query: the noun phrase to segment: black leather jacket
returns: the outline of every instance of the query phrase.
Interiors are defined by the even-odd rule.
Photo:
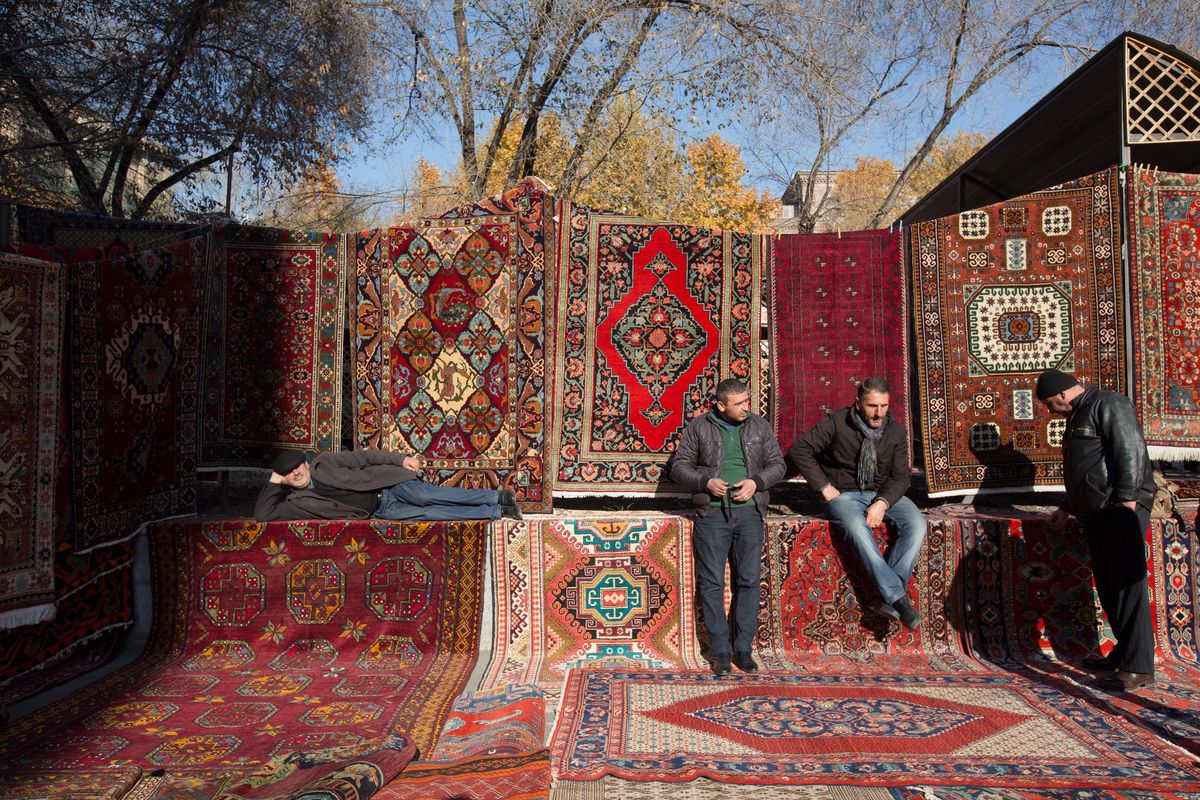
[[[723,457],[723,440],[718,423],[707,412],[691,421],[685,429],[671,463],[671,479],[692,491],[692,500],[701,517],[709,510],[712,498],[706,487],[708,481],[719,475]],[[770,425],[762,416],[751,414],[742,425],[741,439],[748,475],[756,483],[755,504],[760,514],[766,516],[770,488],[785,476],[786,467],[775,436]]]
[[[1152,466],[1132,402],[1123,395],[1089,386],[1072,402],[1072,410],[1067,418],[1063,447],[1064,480],[1066,487],[1066,509],[1080,519],[1085,520],[1112,504],[1133,500],[1147,509],[1151,507],[1155,488]]]

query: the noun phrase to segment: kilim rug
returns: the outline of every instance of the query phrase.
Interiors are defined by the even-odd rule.
[[[495,596],[495,638],[492,657],[482,685],[489,688],[506,683],[534,683],[549,696],[556,696],[570,668],[585,665],[620,667],[632,664],[665,669],[689,669],[703,666],[697,641],[694,569],[690,522],[677,517],[606,517],[586,519],[549,518],[523,521],[500,520],[492,524],[492,573]]]
[[[49,246],[59,248],[95,248],[101,258],[114,258],[136,251],[168,246],[183,238],[201,234],[203,228],[190,223],[178,223],[149,220],[120,219],[101,215],[53,210],[16,203],[15,208],[19,242],[23,244]]]
[[[342,235],[229,225],[213,234],[204,307],[205,332],[201,355],[203,399],[200,466],[266,466],[280,449],[293,449],[311,452],[337,451],[341,444],[341,426],[346,282],[345,247]]]
[[[60,422],[62,386],[60,366],[63,346],[65,298],[62,269],[55,263],[5,255],[0,257],[0,419],[5,420],[0,436],[0,573],[0,630],[51,619],[55,615],[54,566],[58,464],[56,439]]]
[[[0,782],[16,773],[96,771],[122,764],[166,770],[174,790],[214,791],[223,780],[252,772],[272,756],[357,743],[388,733],[402,733],[424,752],[431,752],[454,698],[459,695],[478,658],[486,523],[297,522],[265,524],[234,520],[221,522],[159,525],[151,527],[155,614],[147,650],[138,662],[99,681],[87,691],[14,723],[0,734]]]
[[[1200,461],[1200,322],[1197,318],[1197,292],[1200,287],[1200,261],[1196,255],[1196,244],[1200,231],[1200,176],[1132,168],[1126,173],[1130,232],[1131,296],[1133,385],[1132,394],[1153,459]]]
[[[1046,368],[1058,368],[1101,388],[1124,392],[1124,306],[1121,275],[1119,207],[1115,168],[1067,185],[913,226],[910,230],[914,291],[919,300],[916,316],[918,371],[917,389],[926,476],[930,496],[1008,488],[1061,486],[1061,436],[1065,422],[1039,410],[1033,389],[1037,375]]]
[[[855,398],[859,382],[873,376],[885,377],[891,385],[890,410],[898,422],[908,425],[908,302],[905,270],[900,257],[902,236],[898,229],[840,233],[780,235],[773,240],[774,256],[769,274],[771,314],[769,318],[772,360],[770,416],[784,452],[797,437],[821,420],[830,411],[848,406]]]
[[[558,255],[564,284],[558,296],[557,381],[554,430],[558,443],[554,488],[556,494],[654,494],[669,480],[663,468],[685,423],[709,409],[717,383],[725,377],[739,377],[750,385],[753,411],[761,413],[759,378],[761,294],[765,244],[762,236],[654,222],[633,217],[601,213],[563,202],[558,216],[564,220]]]
[[[357,290],[354,335],[356,382],[356,446],[424,454],[433,481],[445,485],[512,488],[525,510],[549,511],[551,502],[544,454],[553,446],[546,436],[550,402],[547,339],[554,326],[555,275],[546,267],[546,242],[553,240],[552,199],[531,183],[524,183],[490,200],[464,206],[413,227],[363,233],[355,237]]]
[[[829,676],[799,674],[713,675],[705,673],[581,669],[571,671],[552,741],[552,766],[558,779],[586,780],[608,775],[629,779],[684,780],[704,776],[734,783],[813,784],[842,783],[863,786],[980,785],[1000,787],[1200,790],[1200,769],[1195,760],[1143,731],[1118,714],[1106,712],[1078,693],[1013,675]]]
[[[876,674],[881,671],[926,672],[932,669],[967,670],[979,668],[962,651],[959,631],[961,611],[957,608],[954,587],[958,565],[957,530],[953,524],[931,522],[909,591],[915,607],[922,611],[922,625],[912,631],[867,609],[876,593],[863,567],[837,527],[822,519],[802,517],[768,517],[765,532],[760,614],[756,649],[764,667],[771,669],[801,669],[825,672]],[[895,535],[878,528],[877,540],[882,550]]]
[[[206,239],[194,239],[116,259],[74,265],[70,268],[72,472],[76,552],[129,538],[147,521],[194,513],[197,411],[198,293],[205,259]]]

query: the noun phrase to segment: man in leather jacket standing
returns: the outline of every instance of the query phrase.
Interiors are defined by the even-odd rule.
[[[1086,535],[1097,592],[1117,643],[1107,657],[1085,659],[1084,667],[1112,673],[1105,681],[1114,690],[1131,691],[1151,683],[1154,677],[1154,643],[1148,596],[1145,540],[1155,488],[1152,466],[1132,402],[1124,395],[1079,384],[1074,377],[1053,368],[1040,374],[1035,393],[1051,414],[1067,418],[1063,442],[1063,475],[1066,488],[1066,503],[1051,514],[1051,526],[1062,527],[1074,515]]]
[[[785,465],[770,423],[750,411],[749,388],[739,379],[727,379],[717,384],[714,409],[693,419],[685,429],[671,463],[670,478],[693,492],[692,497],[697,516],[693,530],[698,585],[704,620],[713,653],[713,671],[718,675],[731,672],[731,661],[746,673],[758,670],[750,651],[757,632],[764,525],[770,488],[785,476]],[[732,638],[724,605],[725,569],[728,560],[735,587]]]

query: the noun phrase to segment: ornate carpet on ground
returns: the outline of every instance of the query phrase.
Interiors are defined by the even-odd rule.
[[[927,671],[931,669],[968,670],[978,668],[963,653],[956,628],[960,612],[956,607],[953,586],[958,565],[956,530],[952,524],[931,524],[909,593],[924,619],[914,632],[866,608],[876,598],[868,577],[837,527],[822,519],[802,517],[768,517],[764,545],[763,574],[757,649],[765,667],[773,669],[804,669],[825,672]],[[876,533],[881,546],[888,542],[884,530]]]
[[[492,525],[492,570],[495,601],[495,644],[483,684],[484,688],[509,683],[531,683],[556,696],[570,668],[585,665],[621,667],[633,664],[666,669],[685,669],[703,666],[696,637],[694,564],[689,521],[676,517],[605,517],[588,519],[553,518],[522,521],[500,520]]]
[[[248,774],[273,755],[343,745],[391,732],[400,732],[430,753],[455,696],[460,693],[478,657],[486,523],[476,521],[455,523],[307,522],[265,524],[234,520],[225,522],[159,525],[152,529],[155,614],[150,644],[139,662],[99,681],[90,689],[9,726],[0,737],[0,761],[9,772],[94,771],[121,764],[166,769],[174,789],[212,792],[225,778]]]
[[[890,380],[890,410],[899,422],[908,425],[908,302],[905,269],[900,257],[902,233],[881,230],[863,232],[781,235],[774,240],[774,258],[769,274],[771,312],[770,323],[772,365],[770,414],[782,448],[786,451],[796,437],[821,420],[829,411],[847,406],[854,400],[859,382],[876,374]]]
[[[910,230],[916,313],[918,378],[916,386],[926,477],[931,496],[983,490],[1061,485],[1060,442],[1064,421],[1051,419],[1037,408],[1033,390],[1037,375],[1045,368],[1056,367],[1100,388],[1124,391],[1124,306],[1121,275],[1119,206],[1115,168],[1063,186],[979,209],[915,225]]]
[[[54,560],[57,513],[58,450],[56,443],[60,423],[62,386],[61,360],[63,347],[65,300],[63,271],[59,264],[6,255],[0,257],[0,417],[4,422],[0,438],[0,630],[50,620],[55,614]]]
[[[757,785],[739,784],[733,787],[729,783],[706,778],[696,778],[683,782],[655,781],[643,779],[632,780],[606,775],[596,779],[583,781],[557,779],[552,797],[556,800],[724,800],[735,795],[738,799],[757,800],[895,800],[894,790],[886,787],[844,786],[832,785]]]
[[[209,271],[205,290],[203,351],[201,357],[203,400],[201,427],[200,466],[265,466],[280,449],[294,449],[312,452],[336,451],[340,448],[346,278],[343,235],[232,226],[215,231],[209,253]]]
[[[75,547],[78,552],[128,538],[146,521],[194,513],[197,411],[198,297],[207,239],[192,239],[167,247],[110,260],[73,265],[69,271],[71,316],[71,463],[75,520]]]
[[[751,386],[752,410],[761,413],[759,387],[761,292],[765,248],[763,236],[653,222],[633,217],[601,213],[563,202],[558,215],[564,220],[558,255],[564,284],[558,296],[557,381],[554,430],[560,446],[553,490],[560,494],[655,493],[666,481],[665,464],[685,423],[709,408],[716,385],[723,377],[740,377]]]
[[[421,453],[438,484],[512,488],[526,510],[547,511],[551,508],[545,453],[552,445],[546,438],[551,371],[545,342],[553,329],[555,276],[546,266],[545,243],[553,238],[553,218],[543,210],[554,201],[531,183],[524,183],[492,199],[459,208],[415,226],[363,233],[356,236],[357,315],[354,338],[356,366],[356,446]]]
[[[1011,675],[824,676],[799,674],[749,675],[579,669],[571,671],[552,741],[552,766],[558,779],[585,780],[607,775],[647,780],[684,780],[705,776],[737,783],[816,784],[838,783],[889,786],[982,784],[999,787],[1089,787],[1200,791],[1200,768],[1192,758],[1145,733],[1118,714],[1106,712],[1078,693]]]
[[[95,248],[101,258],[115,258],[132,252],[171,245],[184,237],[197,235],[204,229],[191,223],[177,223],[148,220],[123,219],[77,212],[60,211],[20,204],[15,205],[19,243],[64,248]]]
[[[1128,182],[1130,262],[1132,267],[1131,296],[1133,382],[1132,394],[1152,457],[1167,460],[1200,460],[1200,324],[1196,311],[1200,289],[1200,260],[1197,256],[1197,241],[1200,236],[1200,176],[1133,168],[1126,173]]]

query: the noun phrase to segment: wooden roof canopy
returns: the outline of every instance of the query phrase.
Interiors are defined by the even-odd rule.
[[[901,216],[909,224],[932,219],[1010,199],[1119,164],[1137,163],[1175,172],[1200,172],[1200,61],[1170,45],[1139,34],[1125,32],[1102,49]]]

